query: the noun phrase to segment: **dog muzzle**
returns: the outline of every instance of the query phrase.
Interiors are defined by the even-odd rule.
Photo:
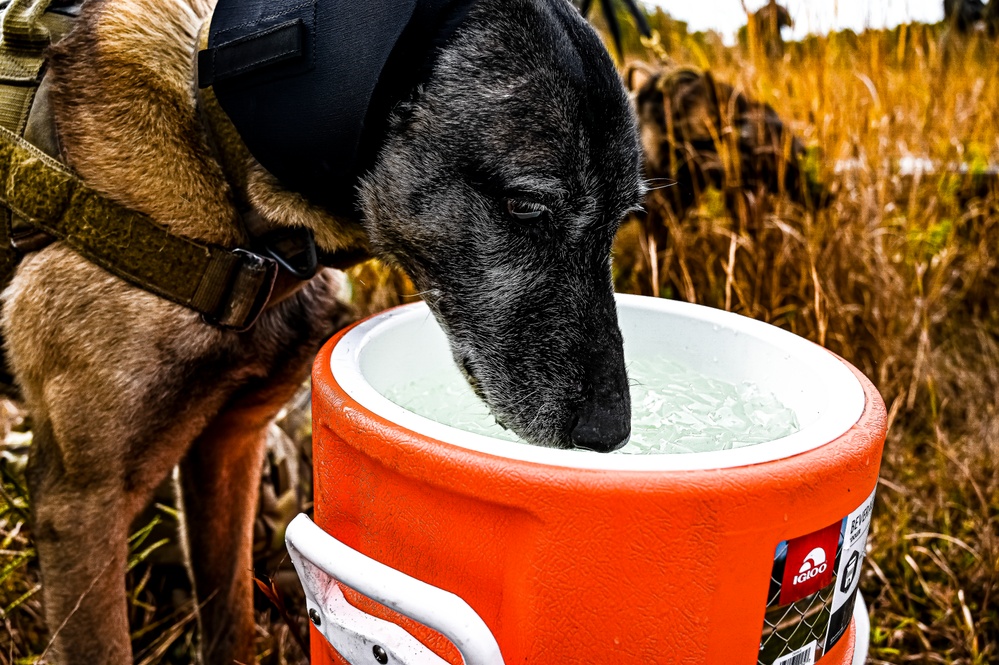
[[[408,96],[428,76],[437,50],[449,40],[476,0],[219,0],[212,19],[206,49],[199,53],[199,86],[210,88],[253,157],[288,188],[306,196],[309,200],[340,214],[355,214],[355,189],[359,176],[374,163],[385,124],[393,106]]]

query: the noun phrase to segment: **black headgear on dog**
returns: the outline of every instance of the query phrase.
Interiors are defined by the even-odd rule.
[[[210,87],[253,157],[287,187],[336,212],[354,214],[356,179],[374,162],[384,124],[393,106],[412,92],[428,75],[436,51],[453,33],[476,0],[219,0],[212,18],[207,49],[199,54],[199,86]]]

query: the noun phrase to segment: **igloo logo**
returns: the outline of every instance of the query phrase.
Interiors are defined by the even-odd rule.
[[[821,530],[787,541],[779,605],[785,605],[798,601],[823,589],[833,582],[834,566],[841,530],[842,522],[838,522]]]
[[[828,567],[826,554],[824,548],[818,547],[809,552],[799,570],[799,574],[793,577],[793,584],[797,585],[802,583],[826,572]]]

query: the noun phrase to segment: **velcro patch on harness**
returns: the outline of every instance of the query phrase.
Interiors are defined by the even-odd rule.
[[[5,181],[5,198],[10,207],[29,220],[48,220],[58,218],[66,207],[72,194],[74,183],[72,177],[68,174],[54,170],[37,156],[25,154],[21,160],[15,149],[15,158]]]
[[[210,86],[217,82],[252,72],[264,67],[303,58],[305,51],[305,24],[299,17],[253,34],[235,39],[198,53],[199,86],[203,88]]]

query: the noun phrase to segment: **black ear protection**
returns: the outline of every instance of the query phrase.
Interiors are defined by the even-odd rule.
[[[438,48],[451,37],[476,0],[219,0],[212,18],[207,49],[199,53],[199,86],[210,87],[253,157],[286,186],[336,213],[354,215],[357,178],[374,163],[380,144],[379,136],[392,107],[410,94],[428,75]]]

